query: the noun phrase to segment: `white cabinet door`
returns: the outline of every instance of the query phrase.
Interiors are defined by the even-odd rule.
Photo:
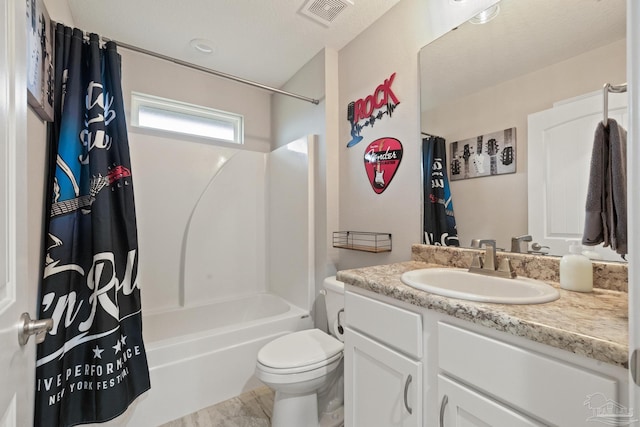
[[[509,408],[442,375],[438,375],[438,393],[440,405],[440,427],[521,427],[544,426],[534,420],[516,412]]]
[[[371,427],[376,426],[393,427],[397,426],[408,427],[418,427],[422,425],[422,392],[423,386],[422,363],[409,358],[375,341],[347,328],[345,332],[345,427]]]

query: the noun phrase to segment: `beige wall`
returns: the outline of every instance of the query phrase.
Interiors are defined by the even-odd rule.
[[[40,279],[40,272],[43,236],[43,223],[46,161],[46,151],[47,147],[46,138],[46,125],[40,120],[39,116],[29,108],[27,112],[27,143],[28,161],[27,182],[28,192],[27,196],[28,210],[28,256],[29,274],[28,278],[29,288],[28,298],[31,308],[35,309],[38,292],[38,286]]]
[[[485,8],[496,0],[454,3],[447,1],[401,0],[399,3],[339,52],[339,127],[339,226],[341,230],[367,231],[391,233],[393,237],[393,252],[377,254],[340,249],[338,269],[410,260],[411,244],[421,242],[422,217],[421,198],[421,154],[418,61],[418,53],[421,47]],[[391,117],[386,116],[372,127],[365,128],[361,134],[364,138],[360,143],[350,148],[346,147],[350,133],[350,126],[347,120],[347,105],[351,102],[368,96],[395,71],[396,75],[392,88],[400,103]],[[392,182],[382,194],[375,194],[365,174],[363,162],[364,149],[371,142],[380,137],[394,137],[402,142],[404,150],[403,158]]]
[[[67,25],[71,26],[74,24],[73,17],[70,10],[67,0],[44,0],[44,4],[51,19],[57,22],[65,23]]]
[[[600,90],[604,82],[626,82],[625,39],[612,44],[578,56],[457,100],[435,109],[424,112],[422,118],[422,129],[441,136],[449,142],[465,139],[511,127],[516,127],[517,151],[516,173],[484,178],[471,179],[451,182],[451,190],[459,237],[462,245],[469,245],[473,238],[496,238],[498,246],[510,249],[510,237],[527,234],[527,149],[527,116],[532,113],[551,108],[554,102]],[[588,144],[585,150],[591,150]]]
[[[340,160],[339,213],[339,226],[341,231],[359,231],[391,233],[393,237],[393,252],[377,254],[341,249],[340,254],[339,269],[386,263],[410,259],[410,244],[419,242],[421,214],[420,206],[419,131],[417,116],[419,102],[417,64],[417,53],[421,45],[413,29],[419,28],[418,12],[421,8],[418,0],[403,0],[339,52],[340,100],[340,139],[338,143]],[[351,128],[347,116],[347,107],[349,103],[368,96],[393,73],[397,73],[391,88],[400,102],[391,117],[385,116],[372,127],[365,127],[361,133],[363,141],[349,148],[345,147],[349,141]],[[403,158],[392,181],[383,193],[377,195],[371,187],[364,169],[364,151],[368,144],[381,137],[394,137],[403,144]]]

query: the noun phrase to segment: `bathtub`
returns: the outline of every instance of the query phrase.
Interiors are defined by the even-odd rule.
[[[262,385],[253,375],[258,351],[265,344],[283,334],[312,327],[309,312],[292,305],[278,296],[265,293],[235,298],[200,306],[148,314],[143,316],[143,333],[150,370],[151,390],[143,395],[123,415],[107,424],[115,426],[157,426],[235,396]]]

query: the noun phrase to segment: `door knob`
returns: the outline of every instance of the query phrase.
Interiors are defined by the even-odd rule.
[[[35,335],[36,344],[43,342],[47,332],[53,329],[53,319],[49,319],[31,320],[29,313],[24,312],[20,317],[21,326],[19,327],[18,338],[19,344],[22,346],[26,345],[31,335]]]

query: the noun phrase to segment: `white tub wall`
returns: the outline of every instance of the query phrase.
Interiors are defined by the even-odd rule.
[[[315,241],[314,218],[315,146],[315,136],[308,136],[276,149],[269,154],[268,171],[268,220],[269,224],[268,243],[268,264],[269,290],[297,306],[309,310],[313,302]]]
[[[201,302],[234,294],[240,295],[265,289],[264,275],[254,273],[265,268],[265,240],[255,236],[264,236],[264,154],[270,150],[270,93],[148,56],[120,49],[122,57],[122,83],[127,119],[130,124],[130,98],[133,91],[242,114],[245,120],[245,143],[239,150],[236,146],[215,147],[196,138],[173,137],[128,126],[137,211],[140,259],[138,276],[142,289],[143,310],[151,312],[180,306],[184,302]],[[185,269],[185,249],[202,261],[203,249],[212,250],[211,244],[219,249],[209,254],[226,268],[217,276],[209,276],[208,266]],[[216,204],[213,198],[230,195],[214,184],[208,187],[211,180],[219,171],[227,168],[221,165],[239,153],[237,158],[228,164],[228,172],[219,174],[220,182],[238,182],[244,189],[232,200],[218,200]],[[248,225],[233,224],[234,229],[215,222],[229,214],[224,207],[244,205],[243,220],[252,213],[255,218],[247,220]],[[232,284],[216,280],[228,278],[231,269],[245,276]],[[191,278],[204,277],[207,281],[184,287],[186,272]],[[245,260],[239,260],[238,249],[247,243],[256,252],[245,252]],[[244,183],[256,180],[253,197]],[[214,204],[217,210],[211,212],[210,223],[202,207],[209,209]],[[210,239],[215,231],[218,237],[210,244],[203,239]],[[222,287],[213,291],[210,284],[214,281]],[[184,240],[190,220],[189,239]],[[251,171],[239,172],[246,165]]]
[[[131,138],[131,154],[135,193],[140,255],[138,279],[142,287],[143,307],[145,312],[180,306],[180,301],[183,266],[181,264],[183,256],[184,239],[191,214],[199,198],[206,188],[211,178],[218,172],[223,161],[237,151],[225,150],[203,144],[198,144],[130,132]],[[169,166],[166,159],[171,159]]]
[[[239,295],[266,291],[265,231],[266,227],[265,183],[265,162],[269,154],[236,150],[212,178],[193,209],[193,214],[188,224],[186,238],[184,244],[184,281],[182,285],[185,306],[202,304],[209,300],[225,299]]]

